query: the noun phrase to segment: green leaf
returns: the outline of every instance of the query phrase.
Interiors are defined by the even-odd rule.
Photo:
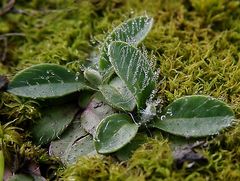
[[[10,83],[8,89],[9,92],[18,96],[27,97],[36,99],[45,98],[54,98],[62,96],[85,89],[91,89],[84,81],[83,75],[77,75],[74,73],[69,71],[65,68],[59,65],[53,64],[41,64],[39,65],[35,65],[24,70],[19,72],[13,79]]]
[[[113,41],[122,41],[126,42],[130,44],[136,45],[142,41],[146,36],[150,30],[152,26],[153,22],[153,19],[146,16],[141,16],[129,20],[123,23],[116,27],[106,39],[103,45],[101,50],[101,54],[99,62],[99,70],[102,72],[106,73],[111,67],[111,66],[107,52],[108,52],[108,48],[109,44]]]
[[[129,90],[124,83],[119,77],[115,77],[109,84],[110,85],[105,85],[99,86],[99,89],[107,102],[114,107],[122,110],[129,111],[133,111],[136,105],[136,101],[133,95]]]
[[[123,42],[112,42],[109,48],[109,50],[110,60],[114,68],[116,73],[124,82],[135,97],[139,108],[143,108],[145,105],[146,100],[147,100],[155,87],[154,75],[148,60],[144,56],[139,50],[134,47]]]
[[[168,106],[167,106],[162,115],[160,119],[155,120],[151,125],[153,127],[158,128],[172,134],[187,137],[187,138],[192,137],[202,137],[210,135],[218,134],[221,130],[230,126],[234,121],[234,113],[230,107],[223,102],[214,98],[206,96],[198,95],[192,96],[186,96],[176,100]]]
[[[52,141],[49,149],[50,155],[53,155],[59,157],[63,163],[70,164],[75,162],[79,156],[88,155],[93,155],[97,154],[96,150],[95,149],[93,140],[92,136],[85,132],[81,125],[81,123],[79,119],[75,119],[72,123],[61,136],[59,140]]]
[[[102,77],[99,72],[91,68],[87,68],[84,72],[84,77],[90,82],[92,86],[97,87],[102,84]]]
[[[36,121],[31,130],[32,135],[34,143],[38,145],[41,145],[46,144],[60,136],[63,132],[66,129],[73,119],[77,111],[77,107],[74,105],[64,105],[66,104],[58,106],[50,107],[46,108],[42,113],[42,118]]]
[[[92,100],[84,111],[81,116],[81,124],[85,130],[86,131],[92,135],[95,136],[97,126],[98,126],[102,119],[114,113],[115,112],[113,108],[108,105],[104,102],[101,94],[99,93],[98,93],[94,95]]]
[[[134,124],[130,116],[129,116],[125,114],[114,114],[109,116],[102,120],[97,129],[97,130],[95,138],[95,145],[96,149],[99,153],[104,154],[111,153],[116,151],[123,147],[131,141],[135,136],[138,130],[138,125]]]

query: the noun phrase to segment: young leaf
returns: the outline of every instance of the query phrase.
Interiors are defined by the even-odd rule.
[[[90,82],[92,86],[96,87],[102,84],[102,78],[99,72],[93,69],[89,68],[87,68],[84,72],[84,77]]]
[[[98,126],[102,119],[114,113],[115,112],[114,109],[105,103],[104,102],[101,94],[100,93],[96,93],[98,94],[95,94],[92,100],[84,111],[81,116],[81,124],[82,126],[85,130],[86,131],[92,135],[95,136],[97,126]]]
[[[114,68],[116,73],[124,82],[128,88],[136,98],[137,104],[139,108],[143,108],[145,105],[146,100],[147,100],[155,87],[155,84],[153,76],[154,76],[153,72],[150,65],[148,61],[140,51],[134,47],[123,42],[112,42],[110,45],[109,50],[110,60]]]
[[[19,72],[13,79],[10,83],[8,89],[9,92],[16,95],[26,97],[37,99],[42,98],[54,98],[66,95],[84,89],[91,89],[84,81],[83,75],[77,75],[74,73],[69,71],[63,67],[59,65],[53,64],[41,64],[39,65],[35,65],[24,70]]]
[[[77,107],[74,105],[61,105],[59,106],[51,107],[44,110],[42,114],[44,116],[38,120],[36,122],[33,126],[31,130],[32,135],[34,143],[38,145],[46,144],[47,143],[55,139],[60,136],[65,129],[66,129],[73,119],[77,111]]]
[[[121,41],[126,42],[130,44],[136,45],[143,40],[150,30],[152,26],[153,22],[153,19],[146,16],[141,16],[129,20],[121,24],[113,30],[111,34],[107,37],[103,45],[101,50],[101,54],[99,62],[99,70],[102,72],[108,72],[108,71],[111,67],[111,66],[107,52],[108,52],[108,48],[109,44],[113,41]]]
[[[155,120],[151,125],[153,127],[158,128],[172,134],[187,137],[187,138],[192,137],[202,137],[219,133],[219,131],[230,126],[234,121],[234,113],[230,107],[229,107],[223,102],[211,97],[199,95],[192,96],[186,96],[176,100],[168,106],[166,108],[163,114],[160,119]]]
[[[99,86],[99,89],[106,100],[112,106],[122,110],[129,111],[133,111],[136,105],[136,101],[133,95],[129,90],[124,83],[119,77],[115,77],[109,84],[110,85],[105,85]]]
[[[85,132],[81,125],[81,123],[79,119],[75,119],[72,123],[61,136],[59,140],[52,141],[50,147],[49,151],[51,155],[53,155],[59,157],[63,163],[65,163],[69,164],[74,163],[79,156],[97,154],[96,150],[95,149],[92,136]]]
[[[125,146],[127,144],[134,138],[138,130],[138,125],[134,124],[130,116],[129,116],[125,114],[114,114],[109,116],[102,120],[97,129],[97,130],[95,138],[95,146],[98,153],[105,154],[114,152]]]

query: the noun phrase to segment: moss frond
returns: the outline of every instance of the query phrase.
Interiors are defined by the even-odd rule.
[[[36,120],[36,119],[40,117],[39,104],[35,101],[31,100],[27,100],[19,98],[15,96],[5,92],[5,93],[0,94],[0,106],[1,110],[0,112],[0,116],[3,116],[2,121],[2,122],[6,122],[6,121],[10,119],[15,120],[14,123],[16,125],[21,125],[21,126],[25,125],[25,126]]]

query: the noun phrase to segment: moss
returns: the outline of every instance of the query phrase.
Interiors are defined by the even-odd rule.
[[[133,157],[128,162],[120,164],[114,160],[110,157],[97,157],[91,158],[83,157],[79,159],[76,163],[68,167],[64,172],[61,178],[63,180],[116,180],[114,181],[121,180],[123,181],[128,180],[149,180],[169,178],[171,174],[171,169],[173,161],[170,149],[166,141],[161,142],[154,140],[144,145],[134,153]]]
[[[17,71],[34,64],[49,62],[65,65],[78,72],[81,63],[91,60],[93,52],[98,52],[98,47],[104,40],[108,32],[121,22],[129,18],[146,13],[154,18],[154,27],[143,43],[155,64],[157,69],[160,69],[160,80],[158,90],[158,97],[162,99],[165,105],[183,95],[198,94],[210,95],[225,101],[234,109],[238,120],[240,116],[240,43],[240,4],[238,0],[161,0],[157,1],[141,0],[86,0],[80,1],[50,0],[46,2],[39,0],[26,1],[20,0],[15,3],[15,10],[0,17],[0,74],[6,74],[11,78]],[[74,178],[81,180],[192,180],[239,180],[240,170],[238,162],[240,155],[239,147],[240,127],[238,123],[209,142],[209,147],[200,150],[209,161],[206,165],[198,165],[192,169],[185,167],[179,170],[175,168],[168,142],[153,140],[136,151],[131,160],[120,164],[108,157],[88,158],[82,158],[74,165],[67,168],[60,179],[67,180]],[[21,122],[33,120],[40,116],[37,104],[29,101],[16,98],[5,93],[0,93],[0,119],[7,122],[17,118]],[[6,56],[3,61],[2,55],[6,50]],[[2,43],[4,38],[7,42],[7,46]]]
[[[169,181],[178,180],[197,180],[201,181],[206,180],[232,180],[230,181],[239,180],[240,176],[240,168],[238,162],[240,154],[239,149],[239,138],[240,130],[238,126],[229,133],[223,134],[210,142],[208,148],[197,150],[205,156],[207,160],[207,164],[198,164],[191,168],[187,168],[187,163],[180,169],[176,169],[171,150],[167,141],[163,140],[162,141],[153,139],[148,142],[135,151],[131,159],[123,163],[116,162],[111,157],[96,157],[92,158],[82,157],[74,164],[70,166],[62,173],[61,179],[64,180],[127,180],[127,178],[130,180],[165,180]]]
[[[7,122],[10,120],[14,120],[14,124],[20,126],[18,125],[25,126],[25,127],[29,125],[34,121],[41,116],[40,112],[39,111],[39,105],[36,101],[23,99],[17,97],[8,93],[4,93],[0,94],[0,107],[1,111],[0,112],[0,116],[2,116],[3,117],[1,122]]]
[[[44,171],[42,168],[41,173],[48,177],[48,179],[54,180],[52,179],[56,177],[56,175],[57,171],[63,169],[64,167],[63,165],[58,158],[49,156],[48,152],[44,149],[39,146],[37,146],[28,141],[25,141],[21,146],[18,151],[18,162],[20,162],[20,168],[18,168],[18,170],[22,169],[25,165],[25,168],[28,164],[30,162],[43,165]]]
[[[146,180],[153,180],[171,178],[172,176],[171,170],[172,170],[173,163],[173,159],[171,150],[168,143],[165,141],[161,141],[151,140],[151,141],[144,145],[134,153],[132,157],[129,161],[129,168],[138,170],[144,176]]]

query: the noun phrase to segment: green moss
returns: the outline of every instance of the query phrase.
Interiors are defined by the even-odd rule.
[[[8,13],[0,18],[0,74],[6,74],[11,78],[17,71],[34,64],[49,62],[65,65],[78,72],[82,63],[91,59],[94,51],[98,53],[98,47],[110,31],[121,22],[129,18],[146,13],[154,18],[154,27],[143,43],[160,72],[158,92],[158,97],[163,100],[165,105],[184,95],[197,94],[209,95],[225,101],[234,109],[238,120],[240,116],[240,43],[240,4],[238,0],[161,0],[157,1],[141,0],[91,0],[76,1],[52,0],[46,2],[39,0],[26,1],[18,0],[15,6],[18,13]],[[85,180],[160,180],[240,180],[240,170],[238,162],[240,158],[239,144],[240,132],[240,127],[238,123],[234,127],[224,132],[209,142],[209,147],[200,150],[208,160],[207,165],[198,165],[190,170],[185,167],[179,170],[175,169],[171,151],[166,141],[151,141],[136,151],[131,160],[120,164],[108,157],[88,158],[82,158],[74,165],[68,167],[62,176],[61,180],[69,180],[73,178]],[[17,118],[21,122],[32,120],[39,116],[38,105],[27,100],[20,100],[5,93],[0,93],[0,119],[7,122]],[[7,51],[6,58],[2,60],[3,51]],[[7,39],[7,48],[3,43],[3,38]]]
[[[39,109],[39,105],[36,101],[30,100],[22,99],[8,93],[4,93],[0,94],[0,116],[2,116],[2,118],[1,122],[7,122],[10,120],[14,120],[14,124],[20,126],[18,125],[24,126],[28,126],[34,121],[38,118],[39,118],[41,114],[40,113],[38,107]]]
[[[166,181],[175,180],[197,180],[201,181],[206,180],[230,180],[232,181],[240,179],[240,168],[238,162],[240,154],[239,147],[239,140],[240,128],[238,126],[229,133],[223,134],[210,142],[208,148],[198,150],[207,158],[207,164],[198,164],[194,167],[190,169],[187,167],[187,163],[180,169],[176,169],[172,155],[172,152],[167,141],[154,140],[154,139],[143,145],[137,150],[135,152],[130,160],[120,164],[109,157],[96,157],[92,158],[82,157],[74,164],[70,166],[62,173],[61,179],[64,180],[127,180],[127,178],[130,180],[168,180]]]
[[[173,161],[170,149],[166,141],[161,142],[154,140],[144,145],[134,153],[133,157],[128,162],[120,164],[109,157],[100,157],[88,158],[84,157],[79,159],[76,164],[69,166],[64,172],[61,178],[63,180],[120,180],[124,181],[127,180],[149,180],[169,178],[171,175],[171,170]]]
[[[134,153],[132,157],[129,161],[129,168],[138,170],[144,176],[146,180],[153,180],[171,178],[172,176],[173,159],[171,150],[168,143],[165,141],[161,141],[151,140],[151,141],[144,145]]]

